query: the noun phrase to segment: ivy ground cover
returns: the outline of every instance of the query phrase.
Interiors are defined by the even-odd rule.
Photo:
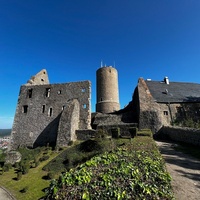
[[[106,152],[93,158],[61,175],[58,180],[52,180],[52,181],[47,191],[47,195],[46,199],[84,199],[88,200],[97,199],[115,199],[119,200],[126,199],[174,199],[171,187],[171,178],[165,168],[164,162],[153,139],[148,137],[138,137],[110,152]]]

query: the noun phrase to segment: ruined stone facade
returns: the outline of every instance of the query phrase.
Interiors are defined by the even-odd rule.
[[[15,149],[21,145],[25,146],[34,147],[48,145],[53,146],[57,145],[62,146],[67,146],[68,142],[76,140],[76,136],[75,131],[78,129],[90,129],[91,117],[90,103],[91,89],[91,85],[90,81],[74,82],[59,84],[43,84],[48,78],[46,70],[42,70],[39,74],[39,76],[34,76],[34,82],[32,77],[27,84],[21,86],[13,125],[11,135],[10,149]],[[47,78],[43,77],[44,74]]]
[[[91,118],[90,102],[91,90],[91,85],[90,81],[73,82],[60,84],[50,84],[46,70],[41,71],[30,79],[27,83],[21,86],[13,125],[11,135],[10,149],[16,149],[20,146],[26,146],[33,147],[49,145],[52,146],[67,146],[70,141],[75,141],[76,139],[94,137],[96,130],[102,129],[108,132],[114,127],[120,127],[121,133],[127,135],[130,127],[137,127],[140,129],[150,129],[155,133],[159,131],[163,126],[168,126],[185,118],[190,117],[199,122],[200,116],[200,84],[169,82],[169,78],[165,78],[164,81],[156,81],[146,80],[139,78],[137,87],[135,89],[132,99],[126,107],[120,110],[119,102],[118,81],[118,77],[117,70],[112,67],[102,67],[97,70],[97,100],[96,109],[97,113],[93,113]]]

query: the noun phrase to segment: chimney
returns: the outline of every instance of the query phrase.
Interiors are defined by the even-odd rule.
[[[168,86],[169,84],[169,78],[168,77],[164,77],[164,81]]]

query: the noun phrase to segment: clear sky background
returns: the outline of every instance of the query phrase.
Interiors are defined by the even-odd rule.
[[[0,0],[0,119],[0,128],[11,128],[15,113],[20,86],[26,83],[29,78],[45,68],[48,72],[50,83],[64,83],[73,81],[90,80],[92,83],[92,111],[95,111],[96,95],[96,71],[100,66],[102,59],[104,64],[115,66],[118,71],[119,79],[119,83],[120,103],[122,108],[131,101],[132,95],[137,83],[139,77],[150,78],[153,80],[163,80],[164,76],[168,76],[170,81],[192,82],[200,83],[200,0]]]

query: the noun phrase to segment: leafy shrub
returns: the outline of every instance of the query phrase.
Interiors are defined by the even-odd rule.
[[[94,156],[103,152],[107,151],[111,151],[119,146],[128,140],[122,139],[116,139],[118,140],[105,138],[104,140],[95,139],[93,140],[85,141],[81,143],[68,148],[62,152],[55,158],[53,159],[46,165],[43,168],[44,171],[55,171],[56,173],[63,172],[72,168],[73,167],[77,166],[77,164],[80,164],[88,160]]]
[[[20,167],[19,162],[15,162],[14,167],[18,169]]]
[[[22,193],[26,193],[28,190],[28,186],[26,186],[21,190],[19,191]]]
[[[2,169],[4,172],[8,172],[12,167],[13,166],[9,163],[5,164],[4,165],[2,168]]]
[[[22,172],[20,171],[18,171],[17,174],[17,180],[21,180],[22,176]]]
[[[40,162],[45,161],[49,159],[49,156],[47,155],[42,156],[39,160]]]
[[[55,176],[55,172],[51,171],[47,173],[47,178],[50,180],[54,178]]]
[[[149,129],[143,129],[137,132],[137,136],[147,136],[152,137],[152,131]]]
[[[47,190],[47,199],[65,199],[139,199],[173,199],[173,195],[171,185],[170,183],[171,179],[165,168],[163,159],[158,150],[154,141],[148,137],[138,137],[130,143],[110,153],[106,152],[103,154],[94,157],[82,164],[62,174],[58,180],[53,180]]]
[[[38,155],[45,149],[41,147],[39,149],[39,147],[35,149],[21,148],[20,148],[17,150],[21,153],[22,157],[22,161],[25,160],[30,161],[34,159],[32,158],[38,157]]]
[[[27,174],[28,173],[30,168],[29,163],[23,163],[21,166],[22,175],[23,174]]]
[[[3,163],[5,162],[6,154],[4,151],[0,150],[0,162]]]
[[[108,135],[107,131],[106,131],[102,129],[98,129],[95,135],[95,139],[96,138],[102,139],[107,137],[105,136],[109,136]]]
[[[91,152],[96,150],[100,150],[101,148],[100,143],[99,145],[98,141],[89,139],[90,140],[87,140],[83,142],[79,145],[79,150],[82,152]]]

